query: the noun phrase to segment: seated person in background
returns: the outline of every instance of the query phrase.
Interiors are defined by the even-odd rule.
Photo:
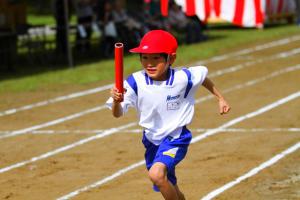
[[[112,12],[113,10],[113,6],[111,2],[107,0],[103,2],[103,13],[99,13],[101,14],[101,17],[99,18],[101,21],[101,26],[103,34],[103,36],[101,42],[101,49],[104,56],[104,57],[109,58],[113,57],[114,53],[114,45],[117,41],[118,36],[115,24],[113,20]]]
[[[137,45],[139,42],[141,38],[144,33],[142,24],[133,18],[133,17],[129,16],[121,0],[116,0],[114,6],[114,8],[112,14],[113,20],[116,25],[117,31],[120,38],[123,42],[127,43],[127,48],[132,48],[132,47]]]
[[[295,0],[296,8],[296,23],[299,27],[300,25],[300,0]]]
[[[67,41],[68,39],[67,34],[66,36],[67,31],[66,27],[65,10],[65,5],[63,1],[59,0],[56,0],[52,2],[52,7],[56,24],[56,38],[55,36],[56,44],[56,56],[58,56],[60,60],[61,58],[66,56],[68,51]],[[68,0],[68,5],[67,3],[68,9],[68,20],[70,20],[71,16],[71,8],[73,8],[73,5],[71,0]],[[26,31],[27,33],[27,28]]]
[[[172,29],[179,32],[185,33],[185,42],[188,44],[195,43],[200,41],[204,39],[204,37],[202,31],[201,24],[200,20],[197,20],[193,17],[187,17],[181,9],[181,7],[177,5],[174,1],[171,1],[169,7],[169,12],[168,21],[172,31]]]
[[[76,7],[77,19],[78,26],[77,27],[76,42],[76,46],[79,51],[84,52],[90,48],[90,40],[92,32],[92,24],[94,12],[93,14],[93,8],[91,2],[91,0],[78,0],[75,7]]]
[[[165,30],[169,30],[169,25],[167,20],[161,15],[160,4],[160,0],[154,0],[148,1],[150,0],[144,0],[144,11],[143,13],[144,23],[148,30],[161,29]]]

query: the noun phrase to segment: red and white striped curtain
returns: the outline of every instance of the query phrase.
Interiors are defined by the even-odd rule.
[[[265,21],[268,17],[268,15],[280,14],[286,12],[294,12],[295,8],[294,0],[175,0],[176,3],[182,7],[185,13],[189,16],[197,15],[201,21],[206,21],[210,18],[219,18],[240,26],[245,27],[262,27]],[[162,14],[166,16],[168,13],[168,0],[161,0],[161,8]]]

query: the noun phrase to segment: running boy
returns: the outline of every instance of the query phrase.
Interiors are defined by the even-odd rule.
[[[186,127],[192,120],[194,112],[194,94],[201,84],[218,98],[220,114],[224,114],[230,111],[230,107],[223,97],[213,84],[211,80],[207,78],[207,68],[202,66],[179,69],[170,68],[176,58],[177,42],[175,38],[168,32],[160,30],[154,30],[147,33],[142,39],[138,47],[130,50],[131,52],[140,54],[140,59],[143,69],[130,75],[124,83],[125,93],[119,93],[116,88],[112,88],[111,93],[111,97],[107,102],[108,107],[112,109],[112,113],[114,117],[120,117],[125,114],[130,106],[136,108],[139,118],[139,125],[143,127],[143,143],[146,149],[145,154],[145,159],[150,179],[154,185],[154,190],[160,191],[163,196],[166,200],[184,200],[185,198],[177,185],[177,180],[175,174],[175,167],[185,156],[192,137],[191,133]]]

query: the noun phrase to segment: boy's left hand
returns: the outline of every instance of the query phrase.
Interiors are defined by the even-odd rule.
[[[220,98],[222,99],[219,99],[219,111],[221,115],[226,114],[230,111],[231,108],[224,98]]]

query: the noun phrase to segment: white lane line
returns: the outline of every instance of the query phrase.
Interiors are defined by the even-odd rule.
[[[297,48],[292,50],[283,52],[270,56],[266,58],[262,58],[240,64],[222,69],[217,71],[210,74],[209,75],[210,79],[211,78],[226,74],[227,73],[231,73],[254,65],[260,63],[276,59],[281,59],[290,57],[296,55],[300,53],[300,48]]]
[[[300,142],[299,142],[294,145],[290,147],[284,151],[276,155],[267,161],[252,169],[250,171],[234,180],[215,190],[211,192],[202,198],[200,199],[205,200],[210,200],[227,190],[243,181],[244,180],[253,176],[261,171],[266,168],[269,167],[277,162],[286,156],[294,152],[300,148]]]
[[[0,169],[0,174],[11,170],[17,168],[21,167],[27,164],[41,160],[57,154],[68,150],[84,144],[94,140],[98,139],[114,134],[130,127],[135,126],[138,124],[136,123],[130,123],[123,126],[116,128],[109,129],[103,132],[93,136],[83,139],[71,144],[62,147],[46,153],[41,155],[22,162],[17,163],[13,165],[6,167]]]
[[[28,132],[54,125],[65,122],[66,121],[80,117],[84,115],[99,111],[105,108],[105,104],[101,106],[97,107],[78,113],[66,117],[60,118],[55,120],[31,127],[19,130],[14,131],[11,133],[0,136],[0,139],[6,138],[14,136],[28,133]],[[262,77],[261,79],[256,79],[252,81],[245,83],[248,86],[255,84],[259,82],[290,71],[298,70],[300,65],[295,65],[297,66],[289,67],[289,68],[274,72],[270,76],[266,77]],[[243,68],[256,64],[256,60],[255,62],[249,62],[248,64],[244,65],[238,65],[224,70],[220,70],[216,72],[211,74],[209,77],[216,76],[220,76],[226,73],[229,73],[234,72]],[[295,49],[291,51],[281,53],[278,54],[273,57],[275,58],[279,57],[281,58],[283,53],[284,53],[284,56],[292,56],[298,53],[300,53],[300,47],[299,49]],[[227,91],[222,91],[225,92],[231,91],[235,89],[239,89],[239,87],[244,87],[244,85],[236,85],[235,87],[227,89],[229,90]],[[214,97],[213,96],[211,95],[206,98],[210,99]],[[261,62],[260,58],[257,62]],[[201,102],[198,100],[196,100],[196,102]]]
[[[129,166],[118,171],[110,176],[107,177],[96,182],[92,184],[79,189],[64,196],[59,198],[56,199],[58,200],[66,200],[78,195],[79,194],[86,191],[104,184],[122,175],[129,171],[130,171],[136,168],[145,164],[145,162],[146,161],[142,160]]]
[[[300,128],[251,128],[253,129],[245,128],[224,128],[226,129],[222,129],[221,132],[235,132],[239,133],[260,132],[267,132],[271,133],[278,132],[300,132]],[[210,131],[213,129],[192,129],[192,132],[205,132]]]
[[[78,118],[83,116],[89,114],[99,111],[107,107],[104,106],[106,105],[101,105],[103,106],[100,106],[93,108],[77,113],[61,118],[48,122],[42,124],[19,130],[13,131],[9,134],[1,135],[0,138],[1,139],[15,136],[25,134],[32,131],[43,128],[62,123],[66,121]]]
[[[0,117],[3,116],[9,115],[22,111],[29,110],[33,108],[39,107],[55,103],[71,99],[88,95],[103,91],[111,88],[112,86],[113,88],[113,84],[109,84],[103,86],[87,90],[74,93],[64,96],[60,96],[55,98],[39,102],[32,104],[26,105],[18,108],[14,108],[0,112]]]
[[[270,104],[259,109],[253,112],[251,112],[247,114],[234,119],[216,128],[206,132],[204,134],[197,136],[192,139],[192,144],[204,139],[208,137],[216,134],[222,132],[223,129],[236,124],[247,119],[254,117],[270,110],[290,101],[299,97],[300,95],[300,91],[297,92],[292,94],[288,96]],[[94,183],[87,186],[85,186],[79,189],[61,197],[57,198],[57,200],[66,200],[74,197],[81,193],[102,185],[108,182],[103,180],[112,180],[144,164],[142,160],[138,162],[131,165],[129,166],[136,166],[134,167],[128,168],[130,167],[124,168],[109,176]]]
[[[224,89],[223,92],[224,94],[232,91],[237,90],[242,88],[251,86],[264,81],[275,77],[281,75],[285,73],[291,72],[300,69],[300,63],[299,65],[293,66],[276,71],[266,76],[265,76],[255,79],[252,80],[242,84],[236,85],[230,88]],[[208,95],[204,97],[199,99],[195,100],[195,103],[199,103],[209,99],[211,99],[215,97],[212,95]]]
[[[105,90],[110,89],[113,85],[114,84],[109,84],[103,86],[87,90],[69,94],[64,96],[60,96],[55,98],[39,102],[32,104],[27,105],[16,108],[14,108],[0,112],[0,117],[3,116],[14,114],[18,112],[32,109],[38,107],[44,106],[62,101],[80,97],[87,95],[93,94]],[[202,64],[206,64],[210,62],[220,61],[223,60],[227,59],[231,57],[243,55],[254,52],[263,50],[265,49],[287,44],[295,41],[300,40],[300,36],[294,36],[292,37],[279,40],[249,48],[235,52],[218,56],[215,56],[209,59],[196,62],[195,65]]]
[[[27,132],[30,134],[37,135],[48,135],[67,134],[80,134],[84,135],[91,134],[97,134],[101,132],[107,131],[107,129],[97,129],[95,130],[36,130],[31,132]],[[235,132],[239,133],[258,132],[267,132],[271,133],[276,132],[300,132],[300,128],[298,128],[294,127],[294,128],[247,128],[227,128],[222,130],[222,132]],[[142,129],[127,129],[129,130],[124,130],[121,132],[128,133],[139,133],[139,135],[142,131]],[[191,129],[190,128],[191,132],[195,132],[199,133],[209,131],[213,129],[207,129],[201,128],[203,129]],[[8,134],[12,131],[0,131],[0,134]]]
[[[6,167],[7,171],[11,169],[12,169],[23,166],[23,165],[28,164],[34,162],[39,158],[38,160],[46,158],[52,155],[55,155],[51,152],[61,151],[58,149],[63,149],[66,147],[61,147],[61,148],[54,150],[48,153],[43,154],[43,155],[32,158],[26,161],[20,162],[25,164],[21,164],[17,163],[11,166]],[[203,102],[210,99],[209,96],[205,96],[205,97],[200,98],[196,101],[195,102],[196,104],[200,102]],[[69,147],[77,147],[73,145],[76,143],[81,143],[81,140],[72,144],[66,146],[69,146],[68,149],[72,149]],[[250,84],[242,84],[245,86],[237,87],[236,89],[240,89],[247,86],[250,86]],[[223,92],[224,94],[230,91],[233,91],[234,89],[231,89]],[[253,83],[252,86],[255,83],[259,83],[257,82],[249,81]],[[210,133],[212,131],[216,129],[211,129],[213,130],[207,132],[205,133]],[[129,124],[128,124],[124,126],[131,125]],[[0,169],[0,173],[1,171],[3,169]],[[47,155],[47,157],[43,156],[46,155]],[[225,128],[227,127],[223,127],[223,129]],[[105,135],[108,136],[109,134]],[[274,73],[276,73],[275,71]],[[133,124],[135,124],[134,122]],[[220,129],[219,131],[221,131]],[[84,138],[83,140],[85,140]]]
[[[261,51],[270,48],[282,45],[286,45],[287,44],[295,41],[300,40],[300,35],[299,35],[288,38],[287,38],[279,40],[264,44],[255,46],[255,47],[246,48],[246,49],[226,54],[221,55],[219,56],[215,56],[206,60],[196,62],[196,64],[205,64],[211,62],[215,62],[224,60],[229,58],[243,55],[251,53],[258,51]]]
[[[290,101],[300,96],[300,91],[297,92],[271,104],[260,109],[259,109],[256,111],[237,118],[226,123],[219,127],[219,128],[208,131],[205,133],[195,137],[192,139],[191,143],[194,143],[199,141],[207,137],[216,133],[216,132],[220,132],[220,130],[224,129],[240,122],[258,115],[268,111],[272,109]]]

